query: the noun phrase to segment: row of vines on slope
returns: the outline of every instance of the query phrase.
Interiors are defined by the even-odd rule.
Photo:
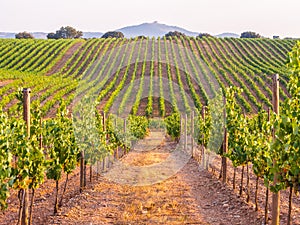
[[[300,135],[299,131],[300,127],[300,84],[299,80],[300,68],[300,57],[299,53],[300,45],[299,41],[290,54],[288,66],[289,70],[289,77],[288,90],[291,97],[286,99],[280,106],[280,115],[267,112],[260,107],[257,114],[249,116],[244,113],[237,100],[243,90],[237,87],[231,87],[226,89],[226,106],[225,104],[226,118],[225,127],[228,133],[228,152],[221,152],[221,156],[229,158],[235,168],[241,166],[242,168],[242,175],[241,182],[243,182],[244,167],[247,171],[246,194],[246,200],[249,201],[249,164],[257,177],[256,182],[255,201],[256,209],[258,209],[257,196],[257,191],[259,179],[263,179],[267,190],[266,195],[265,224],[268,220],[268,194],[269,188],[273,193],[277,193],[285,189],[290,189],[289,208],[287,223],[291,225],[292,195],[293,191],[298,192],[300,185]],[[201,144],[207,143],[203,145],[208,148],[207,144],[211,134],[209,131],[211,126],[211,117],[201,122],[204,129]],[[235,177],[236,169],[234,169],[233,182],[233,187],[235,190]],[[240,196],[243,191],[243,183],[240,184]],[[277,223],[276,219],[273,214],[273,224]],[[276,176],[276,182],[273,181]]]
[[[34,202],[35,190],[45,181],[45,176],[55,181],[56,185],[54,208],[55,215],[62,204],[62,200],[67,187],[68,178],[79,162],[79,156],[84,148],[84,168],[88,165],[92,166],[97,162],[114,153],[115,149],[121,146],[125,151],[128,147],[122,139],[122,132],[117,131],[115,127],[112,125],[114,118],[109,116],[105,121],[105,116],[98,113],[85,106],[87,102],[83,101],[84,105],[79,105],[81,115],[94,116],[95,120],[91,120],[78,117],[72,117],[66,108],[66,104],[62,101],[57,111],[56,117],[47,120],[43,120],[38,100],[33,105],[30,112],[31,116],[29,129],[28,133],[28,124],[24,121],[19,113],[13,116],[9,116],[5,111],[0,110],[0,145],[1,149],[0,160],[0,206],[2,210],[8,206],[6,201],[10,194],[10,189],[18,190],[20,199],[19,217],[19,223],[25,219],[27,223],[32,224],[32,214]],[[131,116],[128,120],[129,131],[137,138],[142,138],[147,134],[148,120],[143,117],[139,117]],[[59,191],[59,183],[63,173],[67,174],[63,192],[59,201],[58,195]],[[17,92],[16,97],[23,102],[23,92]],[[85,137],[89,136],[88,141],[78,140],[78,137]],[[92,139],[97,140],[98,145],[91,145]],[[29,201],[29,189],[31,193],[31,201]],[[84,180],[86,176],[86,169],[84,169]],[[29,208],[29,215],[24,213]],[[95,127],[94,131],[93,129],[86,129],[90,127]],[[86,182],[85,179],[82,188],[84,188]],[[21,108],[17,111],[20,112]]]
[[[166,75],[168,79],[173,79],[178,85],[180,96],[171,95],[171,99],[174,97],[181,98],[186,108],[187,103],[183,88],[189,89],[195,105],[205,104],[208,100],[208,96],[215,92],[214,81],[215,79],[224,92],[225,87],[237,85],[244,90],[243,95],[238,97],[238,101],[246,112],[258,111],[262,101],[265,109],[271,105],[271,91],[267,84],[270,80],[269,74],[276,72],[283,78],[279,80],[282,88],[280,90],[281,101],[288,97],[286,71],[284,67],[284,56],[290,49],[294,41],[284,40],[271,40],[267,39],[243,40],[228,38],[223,39],[213,38],[189,38],[181,37],[173,39],[151,39],[152,50],[148,52],[150,63],[136,65],[135,73],[141,69],[142,73],[138,73],[135,78],[146,74],[150,71],[150,93],[153,81],[156,81],[156,75]],[[37,94],[43,105],[43,114],[53,115],[51,108],[56,107],[60,98],[64,98],[69,106],[75,94],[80,95],[90,94],[99,95],[98,100],[101,101],[106,94],[114,93],[115,83],[119,75],[123,75],[123,66],[127,67],[126,60],[122,60],[123,53],[129,51],[125,46],[134,44],[138,41],[143,42],[142,52],[145,42],[150,42],[149,37],[145,40],[131,39],[112,39],[72,40],[0,40],[0,68],[8,73],[18,70],[32,72],[40,74],[49,70],[64,54],[69,47],[79,42],[83,42],[69,58],[59,72],[50,75],[58,81],[48,81],[43,85],[36,79],[31,81],[26,79],[30,84],[25,84]],[[5,110],[12,107],[12,111],[17,110],[12,90],[7,91],[9,87],[23,86],[20,80],[15,80],[14,84],[2,87],[0,92],[5,93],[2,99]],[[160,60],[167,61],[173,65],[167,65],[165,71],[162,63],[158,63],[158,70],[156,74],[154,61],[163,53],[169,56],[160,56]],[[151,111],[153,102],[151,94],[147,102],[147,115],[152,115]],[[109,109],[114,98],[113,96],[106,105],[105,111]],[[22,74],[12,79],[23,79]],[[194,88],[195,80],[200,86]],[[162,97],[159,103],[163,108]],[[113,73],[115,79],[109,80]],[[1,75],[0,80],[7,79]],[[172,99],[172,105],[176,107],[175,103]],[[156,57],[153,52],[159,52]],[[81,82],[76,88],[77,81]],[[163,115],[165,110],[160,109]],[[113,68],[117,68],[115,74]],[[132,77],[125,74],[125,77]],[[166,52],[161,51],[164,48]],[[137,47],[134,51],[138,51]]]

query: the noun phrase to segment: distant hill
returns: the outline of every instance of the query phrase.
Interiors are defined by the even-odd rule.
[[[176,26],[172,26],[164,24],[159,23],[156,21],[152,23],[145,23],[138,25],[129,26],[118,29],[116,30],[123,33],[125,37],[129,38],[132,37],[140,36],[140,35],[152,37],[161,37],[165,35],[167,33],[171,31],[178,31],[183,33],[187,35],[188,36],[196,36],[199,34],[196,32],[188,31],[188,30]]]
[[[223,33],[221,34],[215,35],[215,37],[225,38],[226,37],[239,38],[240,36],[240,35],[233,33]]]
[[[49,33],[41,32],[34,32],[31,34],[35,37],[33,38],[40,39],[47,39],[47,34]]]
[[[0,32],[0,38],[15,38],[15,33],[4,32]]]
[[[100,37],[104,34],[101,32],[83,32],[83,38],[102,38]]]
[[[35,37],[33,38],[40,39],[45,39],[48,37],[46,37],[48,33],[42,32],[29,32]],[[15,38],[15,34],[17,33],[9,32],[0,32],[0,38]]]

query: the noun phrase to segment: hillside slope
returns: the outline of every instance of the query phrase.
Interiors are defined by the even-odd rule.
[[[67,104],[71,104],[75,94],[98,96],[99,110],[116,110],[120,113],[130,111],[135,114],[160,115],[164,116],[177,108],[182,108],[186,110],[195,106],[199,108],[203,105],[207,105],[210,100],[219,90],[229,86],[238,86],[244,89],[243,95],[239,100],[241,106],[248,113],[257,111],[261,104],[266,108],[271,106],[271,76],[277,72],[280,76],[280,94],[282,100],[288,96],[286,88],[288,78],[285,63],[287,54],[295,43],[293,40],[247,39],[224,38],[226,39],[212,38],[197,39],[193,38],[177,38],[170,40],[148,38],[143,40],[137,39],[95,39],[84,41],[70,54],[63,56],[71,46],[80,40],[71,41],[65,40],[56,41],[46,40],[0,40],[0,81],[11,80],[0,87],[0,104],[5,109],[17,107],[13,94],[20,86],[31,87],[34,100],[39,99],[46,114],[53,113],[50,109],[56,106],[60,98],[64,98]],[[57,68],[52,76],[46,76],[53,66]],[[114,102],[118,102],[118,109],[114,108]],[[165,99],[164,105],[160,99],[159,96]],[[193,104],[188,104],[189,98]]]

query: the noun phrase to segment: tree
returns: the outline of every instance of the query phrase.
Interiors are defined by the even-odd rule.
[[[107,33],[103,34],[101,38],[124,38],[124,34],[122,32],[116,31],[108,31],[110,32],[105,32]]]
[[[213,37],[211,34],[207,33],[200,33],[197,37],[201,38],[206,37]]]
[[[57,39],[56,36],[56,34],[52,32],[53,33],[48,33],[47,36],[48,39]]]
[[[142,40],[147,39],[147,37],[143,35],[141,35],[137,37],[138,39]]]
[[[48,39],[66,39],[81,38],[83,35],[82,31],[78,31],[74,28],[70,26],[65,26],[67,27],[62,27],[54,33],[49,33],[47,36]]]
[[[182,37],[181,36],[185,37],[186,35],[185,34],[178,31],[172,31],[168,32],[165,36],[166,38],[171,37],[176,37],[174,36],[178,37]]]
[[[241,38],[262,38],[260,37],[262,36],[257,33],[250,31],[246,31],[248,32],[243,32],[240,37]]]
[[[20,39],[34,39],[33,35],[31,33],[27,32],[23,31],[25,32],[21,32],[15,35],[15,38]]]

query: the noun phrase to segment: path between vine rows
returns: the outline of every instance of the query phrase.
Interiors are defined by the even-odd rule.
[[[199,170],[198,162],[191,158],[188,162],[178,173],[163,181],[152,185],[142,186],[136,186],[121,184],[109,180],[105,174],[100,175],[82,194],[76,195],[64,204],[58,216],[49,216],[47,224],[124,224],[217,224],[221,225],[238,224],[262,224],[262,219],[254,210],[228,188],[228,186],[224,185],[209,172],[205,170]],[[123,164],[135,167],[145,167],[165,161],[173,151],[176,144],[164,139],[161,134],[161,140],[155,139],[155,147],[146,151],[134,150],[125,155],[121,160]],[[151,138],[152,134],[148,139],[148,145]]]

